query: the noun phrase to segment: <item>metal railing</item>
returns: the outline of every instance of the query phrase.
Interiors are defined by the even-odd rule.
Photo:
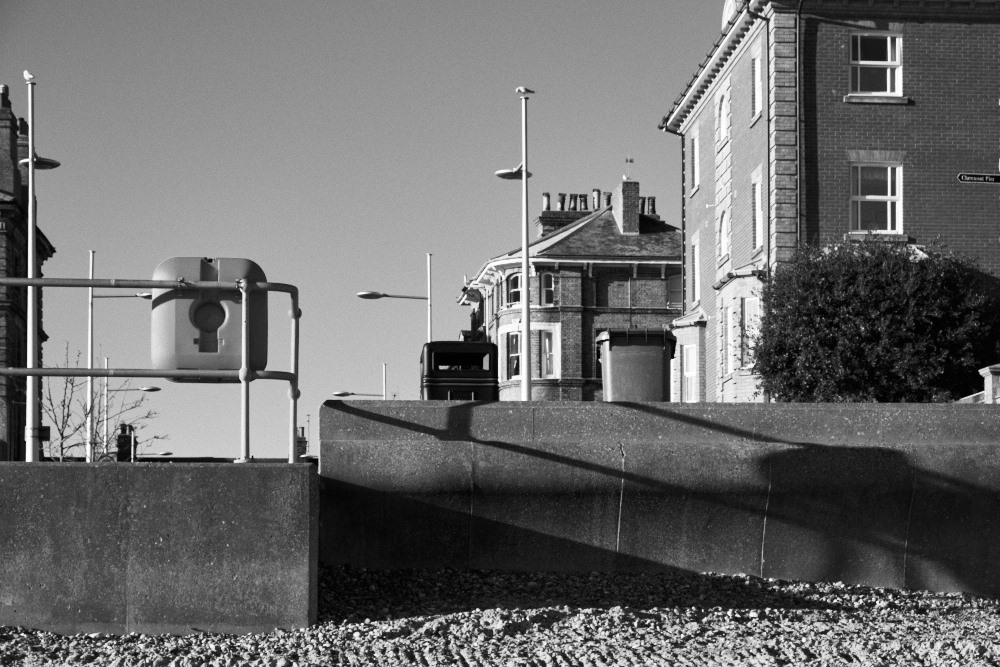
[[[241,386],[241,432],[240,455],[236,462],[250,461],[250,382],[255,379],[288,381],[289,385],[290,415],[289,422],[289,446],[288,463],[295,463],[298,459],[296,446],[299,361],[299,324],[300,316],[298,289],[293,285],[271,282],[256,282],[243,279],[233,282],[170,280],[29,278],[9,278],[0,278],[0,287],[51,287],[129,289],[169,289],[238,291],[241,295],[242,327],[241,368],[236,370],[102,369],[50,368],[0,368],[0,376],[23,377],[133,377],[215,381],[238,381]],[[252,370],[249,363],[250,347],[250,292],[256,290],[289,294],[291,301],[291,371]],[[27,422],[33,434],[31,447],[37,442],[37,415],[27,415]]]

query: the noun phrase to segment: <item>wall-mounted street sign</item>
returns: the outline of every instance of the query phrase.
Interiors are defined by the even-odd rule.
[[[979,183],[1000,184],[1000,174],[986,174],[964,173],[959,173],[957,177],[958,180],[963,183]]]

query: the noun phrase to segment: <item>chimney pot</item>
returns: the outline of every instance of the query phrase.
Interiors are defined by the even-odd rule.
[[[575,194],[570,194],[569,199],[569,211],[576,211],[577,209],[578,196]]]
[[[639,197],[639,210],[640,214],[645,214],[646,212],[646,197]]]
[[[604,206],[610,206],[612,201],[612,194],[611,192],[607,192],[605,193],[604,194]]]
[[[648,215],[655,217],[657,215],[656,210],[655,204],[656,198],[653,196],[648,196],[647,199],[647,209]]]
[[[558,196],[557,211],[566,211],[566,193],[559,193]]]
[[[542,194],[542,211],[550,211],[550,193],[546,192]]]
[[[601,208],[601,190],[595,188],[592,192],[593,198],[593,206],[594,210]]]
[[[588,205],[588,199],[586,194],[579,194],[578,199],[579,207],[581,211],[588,211],[589,206]]]

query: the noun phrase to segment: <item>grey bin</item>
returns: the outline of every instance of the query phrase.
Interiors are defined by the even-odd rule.
[[[677,339],[667,330],[625,329],[600,332],[596,339],[600,347],[602,371],[603,395],[605,401],[664,401],[669,399],[670,364],[674,354]]]

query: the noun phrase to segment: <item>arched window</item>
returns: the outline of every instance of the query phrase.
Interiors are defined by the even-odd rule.
[[[718,98],[716,110],[716,137],[717,147],[720,147],[728,141],[730,136],[730,97],[725,93],[721,93]]]
[[[513,274],[508,277],[506,283],[507,288],[506,291],[506,305],[509,306],[520,303],[521,299],[521,274]]]

